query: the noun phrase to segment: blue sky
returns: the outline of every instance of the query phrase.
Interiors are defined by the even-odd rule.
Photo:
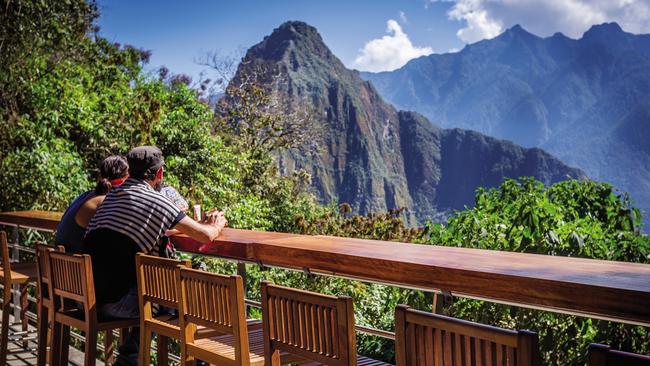
[[[226,54],[254,45],[281,23],[288,20],[302,20],[316,27],[329,47],[348,67],[373,71],[389,70],[399,67],[411,58],[434,52],[441,53],[461,49],[465,44],[492,37],[515,24],[520,24],[533,33],[544,36],[560,31],[572,37],[579,37],[590,25],[607,21],[617,21],[626,30],[635,33],[650,33],[650,0],[644,0],[494,0],[309,0],[183,1],[161,0],[153,1],[99,0],[101,35],[112,41],[144,48],[153,52],[149,68],[153,70],[164,64],[174,73],[186,73],[196,78],[205,67],[196,64],[195,60],[211,50]]]

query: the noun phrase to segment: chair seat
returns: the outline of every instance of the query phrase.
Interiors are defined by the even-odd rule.
[[[217,354],[224,358],[235,361],[234,335],[224,335],[219,337],[199,339],[195,340],[193,344],[188,344],[188,351],[200,359],[202,354],[207,355],[206,360],[210,359],[209,355],[213,354]],[[262,329],[249,332],[249,343],[250,365],[264,365],[264,341]]]
[[[97,330],[101,331],[139,326],[140,322],[139,318],[126,319],[122,318],[116,318],[101,316],[98,317]],[[72,309],[65,311],[60,311],[55,313],[55,321],[78,328],[84,328],[85,320],[84,312],[78,309]]]
[[[23,284],[28,282],[33,281],[37,278],[37,271],[35,263],[17,263],[11,265],[11,284]],[[4,282],[4,273],[1,266],[0,269],[0,281]]]
[[[234,360],[234,335],[222,335],[217,337],[196,339],[192,348],[188,343],[188,348],[199,349],[212,353],[217,353],[230,360]],[[261,328],[261,321],[254,319],[247,319],[249,340],[250,365],[264,365],[264,346],[263,331]],[[282,364],[293,363],[298,363],[305,360],[298,356],[281,351],[280,355]]]
[[[169,314],[165,314],[145,321],[151,326],[152,330],[156,331],[166,336],[176,338],[180,338],[180,331],[179,320],[177,316]],[[215,330],[201,326],[198,326],[196,334],[196,338],[210,338],[217,337],[223,334]],[[262,324],[261,320],[255,319],[247,319],[247,325],[249,331],[260,329]]]

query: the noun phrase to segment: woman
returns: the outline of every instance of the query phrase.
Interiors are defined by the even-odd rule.
[[[55,240],[55,245],[63,245],[69,253],[80,253],[82,250],[82,242],[87,226],[94,215],[98,207],[103,201],[105,196],[112,187],[116,187],[122,184],[128,177],[128,164],[125,158],[116,155],[107,157],[101,164],[100,169],[100,177],[96,185],[94,190],[85,192],[78,196],[71,204],[64,214],[57,228]]]

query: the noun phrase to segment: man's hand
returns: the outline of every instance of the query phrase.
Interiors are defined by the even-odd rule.
[[[228,223],[224,216],[223,212],[215,210],[205,213],[202,223],[200,223],[195,221],[188,217],[183,218],[176,226],[175,229],[177,229],[181,232],[201,242],[209,242],[214,240],[219,235],[221,231]]]

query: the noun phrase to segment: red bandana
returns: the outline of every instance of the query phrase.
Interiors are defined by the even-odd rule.
[[[113,187],[117,187],[123,184],[124,182],[128,177],[128,176],[123,178],[110,180],[111,186]]]

